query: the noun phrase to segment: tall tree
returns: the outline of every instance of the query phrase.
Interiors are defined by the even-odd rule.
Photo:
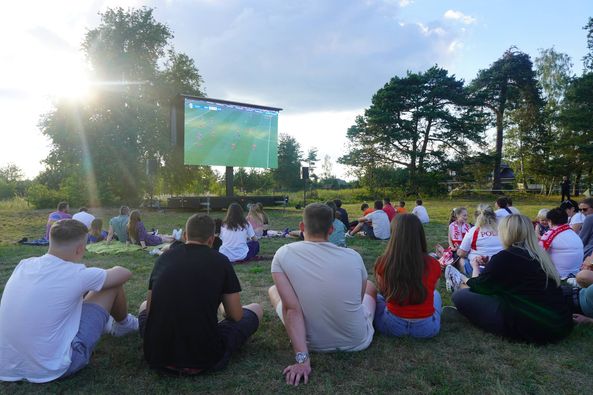
[[[541,108],[541,99],[530,57],[514,48],[510,48],[496,61],[487,69],[480,70],[476,78],[470,83],[470,90],[476,103],[490,110],[494,115],[493,120],[496,127],[496,141],[492,188],[495,192],[501,190],[501,182],[500,175],[503,146],[503,123],[506,110],[522,107],[533,115]]]
[[[169,140],[169,105],[172,98],[180,92],[200,95],[202,81],[194,62],[186,55],[177,53],[169,46],[172,33],[167,26],[156,21],[150,8],[124,10],[116,7],[101,14],[101,24],[86,34],[82,47],[92,72],[95,91],[92,99],[79,102],[58,100],[53,111],[42,118],[40,128],[52,141],[52,149],[46,161],[49,172],[61,172],[61,179],[71,177],[70,184],[78,182],[81,188],[88,188],[89,202],[134,201],[141,197],[149,180],[145,173],[145,159],[155,159],[169,171],[171,189],[179,189],[189,178],[198,175],[194,170],[181,171],[180,155],[172,150]]]
[[[465,155],[468,150],[468,142],[482,144],[482,133],[484,129],[484,117],[481,111],[475,110],[467,100],[462,80],[458,80],[443,69],[435,66],[423,73],[409,73],[404,77],[394,77],[372,97],[372,104],[347,132],[350,143],[349,152],[338,160],[342,163],[364,169],[364,173],[372,173],[373,169],[378,169],[386,166],[407,168],[410,178],[410,187],[414,192],[417,188],[417,175],[425,172],[428,160],[439,160],[444,158],[448,152],[461,156]]]
[[[583,58],[583,64],[586,72],[593,72],[593,17],[589,17],[588,23],[582,28],[587,31],[587,44],[588,52]]]
[[[300,178],[301,160],[302,162],[303,157],[300,145],[297,140],[293,137],[285,134],[281,134],[279,139],[278,148],[278,168],[272,170],[273,177],[276,187],[281,189],[294,190],[299,189],[302,185]]]

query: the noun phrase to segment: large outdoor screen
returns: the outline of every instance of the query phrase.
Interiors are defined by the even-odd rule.
[[[277,168],[277,162],[278,113],[281,109],[214,100],[184,97],[184,164],[189,165],[202,165],[244,167]]]

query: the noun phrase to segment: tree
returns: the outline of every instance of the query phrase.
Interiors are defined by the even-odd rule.
[[[372,106],[365,111],[364,116],[357,117],[354,125],[348,129],[347,136],[350,144],[348,153],[340,158],[338,162],[364,170],[361,175],[367,180],[373,179],[372,171],[386,166],[397,167],[405,167],[408,171],[410,188],[415,192],[417,188],[418,174],[425,172],[428,162],[432,160],[443,160],[448,152],[463,156],[468,150],[468,142],[482,144],[482,133],[484,129],[484,116],[482,112],[473,108],[467,100],[462,80],[458,80],[443,69],[435,66],[423,73],[408,73],[406,77],[394,77],[372,97]]]
[[[8,183],[13,183],[19,181],[23,179],[23,174],[22,170],[16,164],[10,163],[0,169],[0,179],[1,179]]]
[[[488,109],[494,114],[494,123],[496,127],[496,141],[492,188],[495,192],[501,190],[500,171],[501,167],[503,144],[503,123],[506,110],[522,107],[534,117],[541,105],[541,99],[531,61],[528,55],[518,51],[514,48],[510,48],[496,61],[487,69],[480,70],[476,78],[470,83],[470,90],[476,104]]]
[[[194,63],[187,55],[176,53],[169,44],[173,34],[167,26],[156,21],[150,8],[124,10],[116,7],[101,14],[101,24],[86,34],[82,47],[91,68],[96,90],[93,99],[82,102],[58,101],[53,111],[43,117],[40,124],[41,129],[52,141],[52,149],[46,161],[47,168],[45,178],[49,180],[62,179],[73,173],[78,174],[88,188],[88,199],[90,203],[125,201],[136,202],[147,188],[148,183],[158,184],[157,175],[149,179],[145,173],[145,160],[156,159],[163,167],[160,173],[171,192],[184,190],[190,182],[203,177],[204,169],[185,168],[181,160],[182,154],[169,145],[169,105],[174,96],[182,92],[200,96],[202,80]],[[50,173],[60,173],[58,178]]]
[[[321,178],[322,180],[326,180],[334,178],[333,171],[333,164],[330,156],[326,154],[323,159],[322,168]]]
[[[309,168],[309,175],[311,179],[315,182],[319,179],[315,172],[316,168],[316,164],[319,160],[317,154],[318,156],[318,152],[317,148],[311,148],[308,152],[307,154],[306,161]]]
[[[588,23],[582,28],[587,31],[587,47],[589,51],[583,58],[583,63],[585,72],[589,72],[593,71],[593,17],[589,17]]]
[[[276,187],[281,189],[294,190],[298,189],[302,186],[302,182],[300,178],[300,173],[302,157],[302,153],[300,145],[294,137],[285,134],[281,134],[279,139],[278,148],[278,168],[272,170],[273,177]]]

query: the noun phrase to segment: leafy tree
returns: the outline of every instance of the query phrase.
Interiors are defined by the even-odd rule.
[[[582,28],[587,31],[587,47],[589,51],[583,58],[583,64],[586,72],[593,71],[593,17],[589,17],[588,23]]]
[[[0,169],[0,179],[1,179],[8,183],[13,183],[22,180],[24,176],[22,170],[16,164],[9,163]]]
[[[318,179],[318,177],[315,171],[316,171],[316,165],[319,160],[318,157],[318,152],[317,148],[311,148],[307,153],[306,161],[309,168],[310,179],[311,178],[315,183]]]
[[[169,44],[173,34],[167,26],[156,21],[150,8],[124,10],[116,7],[101,14],[101,24],[86,34],[82,47],[92,71],[96,89],[92,99],[81,102],[58,101],[53,111],[42,118],[40,125],[42,130],[52,141],[52,149],[46,161],[48,174],[40,178],[55,182],[75,173],[87,184],[90,203],[123,201],[132,202],[141,197],[149,181],[145,173],[145,160],[155,159],[164,166],[160,173],[171,192],[180,191],[192,180],[199,179],[205,170],[185,168],[181,161],[182,155],[169,145],[169,103],[178,92],[200,95],[202,80],[192,59],[173,50]],[[150,183],[157,183],[155,178]]]
[[[476,104],[488,109],[494,114],[493,120],[496,127],[496,142],[492,189],[497,191],[501,189],[500,173],[503,147],[503,126],[505,111],[511,109],[524,108],[524,111],[529,112],[529,118],[534,119],[541,106],[541,99],[530,57],[526,54],[518,51],[514,48],[510,48],[496,61],[487,69],[480,70],[476,78],[471,83],[469,87]]]
[[[482,133],[484,129],[484,116],[482,112],[474,109],[468,101],[462,80],[458,80],[443,69],[435,66],[423,73],[409,73],[404,77],[394,77],[372,97],[372,106],[365,111],[364,116],[357,117],[354,125],[348,129],[347,135],[350,142],[349,152],[339,159],[341,163],[361,169],[361,174],[367,183],[374,179],[373,169],[380,169],[386,166],[407,168],[410,186],[413,191],[417,189],[418,174],[424,173],[430,160],[443,160],[448,152],[462,156],[468,152],[468,142],[482,144]]]
[[[333,164],[330,156],[326,154],[323,159],[322,168],[321,179],[324,180],[330,179],[334,178],[333,171]]]
[[[278,168],[272,170],[275,186],[281,189],[294,190],[301,188],[302,184],[300,173],[302,157],[302,153],[300,145],[294,137],[285,134],[281,134],[279,139],[278,148]]]

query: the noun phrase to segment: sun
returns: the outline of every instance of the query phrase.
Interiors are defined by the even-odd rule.
[[[91,83],[89,79],[88,74],[83,65],[78,62],[64,61],[53,67],[51,74],[51,79],[46,82],[45,90],[53,97],[61,99],[69,99],[76,100],[88,98],[91,92]]]

